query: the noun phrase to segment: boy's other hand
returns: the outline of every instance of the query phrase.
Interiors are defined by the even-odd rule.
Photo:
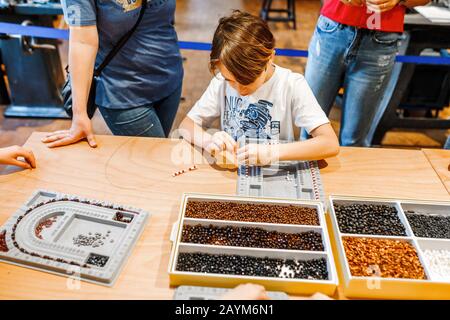
[[[242,284],[233,289],[229,291],[220,298],[223,300],[270,300],[264,287],[260,285],[253,284],[247,283],[249,284]]]
[[[20,167],[25,169],[29,169],[36,168],[36,162],[35,157],[32,151],[28,149],[18,146],[9,147],[0,149],[0,164],[7,165],[12,165]],[[24,161],[18,159],[23,157]]]
[[[207,145],[206,144],[205,150],[209,153],[214,156],[217,154],[221,153],[222,151],[226,151],[235,154],[237,145],[236,142],[229,134],[224,131],[220,131],[212,135],[211,139]]]
[[[278,161],[279,157],[277,150],[274,146],[268,145],[252,144],[248,144],[243,147],[239,148],[237,152],[237,157],[238,163],[242,164],[253,165],[267,165]]]

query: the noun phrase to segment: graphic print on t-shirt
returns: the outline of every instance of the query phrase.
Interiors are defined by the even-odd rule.
[[[246,137],[264,139],[273,139],[278,140],[280,132],[280,121],[272,121],[271,111],[273,108],[273,103],[265,100],[260,100],[256,103],[252,103],[240,97],[230,96],[225,96],[225,107],[223,119],[223,124],[224,130],[236,140],[245,135]]]
[[[117,4],[121,5],[124,11],[125,12],[127,12],[136,9],[140,7],[142,3],[142,0],[115,0]]]

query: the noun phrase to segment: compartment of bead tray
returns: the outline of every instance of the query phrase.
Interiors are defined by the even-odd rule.
[[[68,276],[79,275],[83,280],[105,285],[113,284],[145,225],[149,214],[139,209],[106,203],[48,191],[37,191],[0,229],[0,261],[61,275]]]
[[[270,291],[282,291],[294,294],[312,294],[318,291],[332,295],[337,287],[337,277],[322,206],[319,201],[311,201],[253,198],[230,196],[198,194],[185,194],[181,204],[179,221],[174,227],[172,235],[173,245],[169,270],[171,285],[206,285],[220,287],[233,287],[241,283],[251,282],[262,284]]]
[[[448,278],[450,269],[450,240],[444,239],[434,239],[435,234],[441,232],[443,236],[446,231],[437,230],[436,224],[443,229],[445,223],[440,219],[434,219],[435,216],[449,217],[450,202],[436,202],[373,198],[366,198],[331,196],[330,201],[331,220],[344,281],[344,294],[348,297],[374,298],[411,299],[450,299],[450,279]]]

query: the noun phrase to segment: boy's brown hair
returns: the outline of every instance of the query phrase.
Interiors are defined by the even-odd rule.
[[[235,10],[231,15],[220,19],[219,24],[214,35],[210,57],[210,71],[215,75],[218,62],[222,63],[233,75],[240,84],[247,85],[253,83],[264,70],[272,55],[275,48],[275,39],[266,22],[259,18],[250,14]]]

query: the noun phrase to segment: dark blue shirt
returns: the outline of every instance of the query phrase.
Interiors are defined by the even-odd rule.
[[[181,85],[183,74],[182,61],[175,29],[173,25],[175,10],[175,0],[148,0],[146,12],[138,28],[125,45],[103,71],[98,81],[96,101],[97,105],[107,108],[118,109],[140,106],[158,101],[170,95]],[[99,49],[96,61],[96,67],[100,64],[122,36],[131,29],[137,20],[141,7],[141,0],[61,0],[64,9],[65,19],[70,26],[84,26],[97,25],[99,36]]]

